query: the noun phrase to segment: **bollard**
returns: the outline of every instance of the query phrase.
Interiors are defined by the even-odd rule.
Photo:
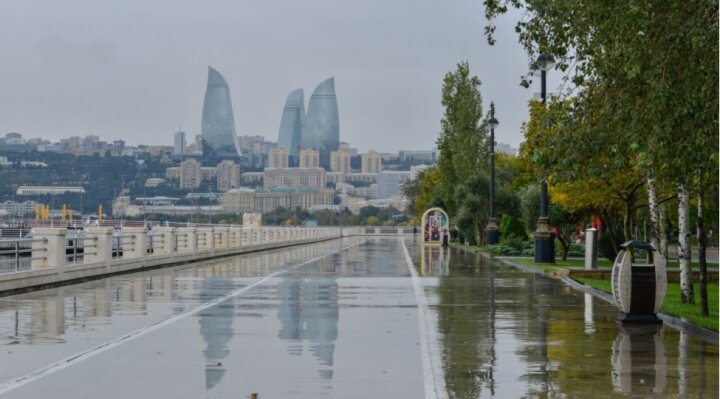
[[[585,261],[584,265],[586,270],[597,269],[598,240],[598,233],[597,229],[593,228],[586,229],[585,240]]]

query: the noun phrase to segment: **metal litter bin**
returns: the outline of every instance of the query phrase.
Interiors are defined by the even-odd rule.
[[[619,323],[663,323],[657,316],[666,294],[667,284],[666,259],[660,254],[655,252],[655,248],[649,243],[638,241],[629,241],[621,245],[622,250],[618,254],[615,260],[612,271],[612,292],[618,309],[622,312],[618,319]],[[644,250],[647,255],[644,263],[632,263],[632,252],[637,250]]]

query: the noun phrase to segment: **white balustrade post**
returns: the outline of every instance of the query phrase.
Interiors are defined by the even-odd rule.
[[[215,230],[218,234],[219,242],[215,244],[218,246],[218,249],[229,249],[229,228],[227,227],[215,227]]]
[[[176,229],[177,235],[184,234],[185,236],[185,244],[182,252],[188,252],[193,253],[197,251],[198,242],[197,237],[197,228],[193,227],[181,227]]]
[[[85,247],[84,254],[84,263],[90,263],[103,262],[109,268],[112,257],[112,239],[113,227],[97,227],[84,229],[86,238],[84,243]]]
[[[209,227],[206,232],[206,237],[207,249],[214,251],[215,247],[216,247],[215,230],[213,227]]]
[[[241,246],[246,246],[250,245],[250,241],[251,237],[250,232],[246,231],[248,230],[243,229],[241,232],[241,236],[240,243]]]
[[[214,244],[214,240],[213,231],[211,227],[201,227],[197,229],[198,241],[202,241],[202,245],[198,244],[198,250],[211,250]],[[202,240],[199,239],[202,237]]]
[[[53,267],[58,267],[61,271],[66,263],[66,240],[67,230],[63,228],[59,229],[49,228],[36,228],[32,240],[32,252],[31,269],[41,269]]]
[[[146,256],[147,252],[147,247],[146,238],[148,230],[146,227],[122,227],[123,243],[123,257],[128,259],[133,258],[140,258]],[[126,245],[130,242],[131,246]]]
[[[166,254],[172,254],[176,252],[176,246],[175,227],[156,227],[152,230],[154,230],[160,235],[162,244],[162,251],[159,253]],[[154,254],[159,254],[156,250]]]

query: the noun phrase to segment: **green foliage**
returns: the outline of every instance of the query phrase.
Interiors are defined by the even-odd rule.
[[[499,244],[501,245],[487,245],[482,247],[481,250],[483,252],[498,256],[517,256],[521,255],[522,251],[510,246]]]
[[[502,241],[507,240],[517,239],[524,240],[528,238],[525,227],[522,220],[519,218],[511,216],[507,214],[503,214],[501,220],[499,227],[500,235]]]
[[[481,124],[482,114],[482,108],[481,95],[479,90],[480,80],[475,76],[471,76],[468,62],[463,62],[458,65],[457,71],[446,73],[442,90],[442,104],[445,108],[441,123],[441,133],[437,143],[440,154],[437,165],[439,176],[438,184],[443,188],[439,191],[440,197],[451,217],[457,214],[459,205],[455,197],[455,188],[466,181],[478,168],[479,161],[487,159],[487,130],[485,124]]]

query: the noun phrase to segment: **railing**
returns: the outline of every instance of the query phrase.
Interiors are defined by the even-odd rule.
[[[78,228],[56,227],[34,227],[29,233],[18,230],[19,234],[26,233],[24,238],[0,239],[0,273],[5,273],[56,268],[58,273],[77,273],[81,265],[104,268],[125,267],[134,263],[132,259],[141,259],[156,264],[175,259],[192,260],[206,257],[223,256],[250,250],[270,248],[358,234],[370,234],[369,227],[365,231],[358,227],[252,227],[225,225],[199,225],[171,223],[144,223],[124,224],[112,223],[111,226],[99,226]],[[401,234],[404,229],[389,228],[372,228],[374,234],[385,233]]]
[[[21,238],[15,239],[4,239],[0,240],[0,273],[31,270],[33,260],[46,259],[45,250],[41,248],[33,249],[33,243],[45,243],[45,239]]]

